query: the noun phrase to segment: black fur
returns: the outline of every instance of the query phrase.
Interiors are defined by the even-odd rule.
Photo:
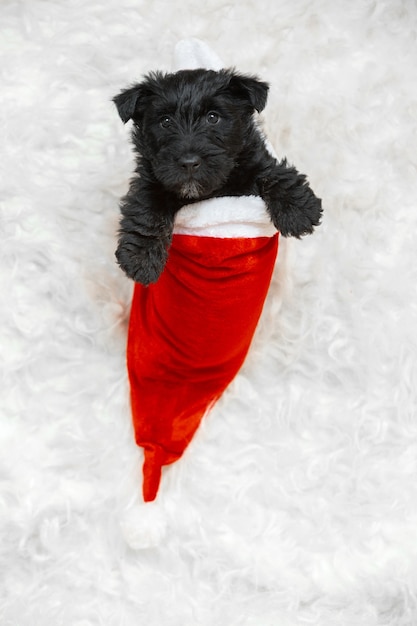
[[[183,70],[172,74],[151,73],[141,82],[121,92],[114,100],[123,123],[133,119],[133,140],[137,155],[137,167],[127,195],[122,199],[119,238],[116,254],[119,265],[130,278],[145,285],[157,281],[165,265],[171,241],[175,214],[184,205],[209,198],[223,196],[260,195],[264,199],[272,221],[282,235],[299,237],[312,232],[314,227],[321,222],[321,203],[309,187],[306,178],[284,160],[278,162],[268,152],[253,119],[254,110],[262,111],[266,104],[268,85],[254,77],[241,75],[231,70],[214,71],[202,70]]]

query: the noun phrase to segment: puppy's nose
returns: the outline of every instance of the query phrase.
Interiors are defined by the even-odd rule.
[[[195,174],[201,164],[201,159],[198,155],[189,154],[182,157],[179,161],[180,166],[190,174]]]

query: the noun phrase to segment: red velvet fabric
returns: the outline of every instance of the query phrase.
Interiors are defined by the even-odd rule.
[[[176,234],[173,238],[167,265],[158,282],[146,288],[136,283],[132,303],[128,336],[127,357],[134,431],[137,444],[145,449],[143,495],[145,502],[155,499],[159,487],[162,466],[177,461],[191,440],[203,417],[236,375],[245,358],[258,322],[269,286],[278,248],[278,234],[272,237],[244,238],[215,238]]]

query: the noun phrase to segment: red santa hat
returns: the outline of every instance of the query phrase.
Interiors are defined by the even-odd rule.
[[[167,264],[158,282],[147,287],[135,283],[128,334],[127,357],[133,421],[136,443],[144,449],[143,482],[143,496],[145,501],[155,500],[158,491],[163,466],[177,461],[186,449],[203,418],[236,375],[243,363],[249,349],[263,306],[270,282],[278,249],[278,235],[259,196],[215,198],[183,207],[176,216],[174,234]],[[222,64],[206,45],[196,39],[180,42],[176,50],[176,69],[199,67],[219,69]]]

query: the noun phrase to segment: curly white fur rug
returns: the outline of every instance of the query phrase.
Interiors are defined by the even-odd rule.
[[[411,626],[417,624],[417,273],[415,234],[417,223],[417,7],[413,0],[305,0],[175,1],[117,0],[3,0],[0,7],[0,205],[1,261],[0,356],[1,360],[0,431],[0,625],[9,626]],[[271,291],[251,353],[241,373],[206,420],[182,460],[166,471],[157,502],[141,504],[141,454],[132,441],[124,347],[132,286],[114,263],[119,197],[126,191],[133,164],[127,129],[121,124],[110,98],[151,69],[171,69],[174,44],[186,36],[206,40],[227,64],[258,75],[272,83],[264,123],[276,151],[309,175],[312,187],[323,200],[326,219],[313,237],[282,243]]]

